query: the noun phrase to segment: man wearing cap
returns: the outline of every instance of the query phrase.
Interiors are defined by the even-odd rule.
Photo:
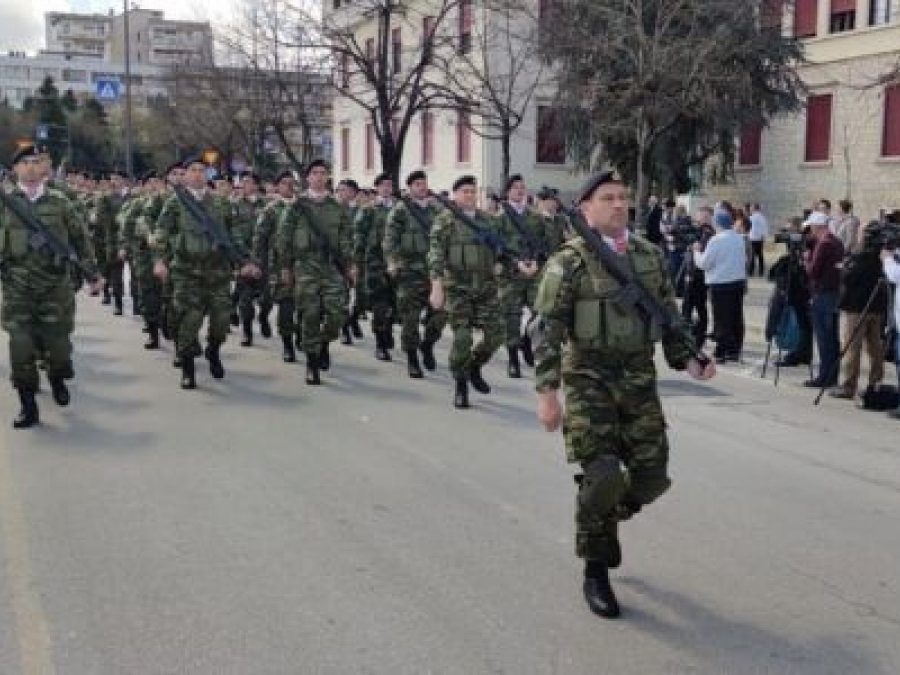
[[[346,345],[352,345],[354,337],[360,340],[364,335],[359,320],[365,317],[364,298],[357,292],[348,310],[349,314],[348,318],[341,330],[342,335],[341,342]],[[348,210],[350,223],[354,223],[361,207],[360,200],[360,189],[358,183],[352,179],[343,179],[338,184],[335,194],[337,201]]]
[[[103,304],[110,304],[110,292],[111,292],[115,315],[123,315],[124,277],[124,267],[126,261],[119,256],[119,242],[122,223],[121,213],[124,206],[129,199],[129,192],[126,175],[120,171],[113,171],[109,176],[109,188],[99,199],[96,206],[96,219],[95,226],[98,231],[98,236],[104,239],[105,260],[99,261],[105,266],[102,272],[108,282],[104,290]]]
[[[255,259],[259,261],[264,277],[267,277],[270,296],[277,306],[277,328],[283,343],[283,362],[292,363],[296,361],[294,338],[296,333],[294,296],[292,287],[283,283],[280,277],[280,267],[277,256],[276,239],[278,224],[284,212],[291,207],[295,199],[295,181],[291,172],[283,171],[274,181],[276,196],[261,210],[254,233],[252,248]]]
[[[817,377],[807,380],[803,385],[816,388],[837,385],[839,366],[839,314],[838,305],[841,276],[841,265],[845,252],[842,242],[831,232],[829,215],[820,211],[813,211],[805,224],[809,229],[814,246],[812,251],[806,253],[806,268],[811,298],[811,312],[813,335],[819,355],[819,371]]]
[[[557,189],[545,187],[537,194],[538,204],[538,210],[545,220],[544,226],[545,236],[549,244],[551,253],[556,251],[567,240],[572,237],[571,226],[566,217],[560,210],[561,205]]]
[[[504,341],[504,319],[500,311],[497,281],[515,262],[507,258],[500,259],[498,251],[486,241],[482,241],[471,228],[449,209],[444,209],[435,219],[431,234],[428,259],[431,282],[430,305],[436,310],[446,309],[453,336],[449,357],[449,366],[455,381],[454,407],[461,409],[469,407],[468,384],[481,394],[490,394],[490,387],[483,377],[481,370]],[[477,208],[478,194],[477,182],[474,176],[467,175],[459,178],[453,183],[453,200],[457,209],[483,232],[499,240],[505,240],[510,234],[503,219],[492,217]],[[476,328],[482,331],[482,340],[473,346],[473,332]]]
[[[196,220],[189,212],[177,195],[171,195],[164,204],[157,222],[156,232],[154,273],[163,282],[171,275],[174,287],[174,305],[177,316],[176,352],[181,361],[182,374],[181,385],[183,389],[196,389],[194,358],[200,355],[198,335],[205,316],[209,317],[208,344],[204,352],[213,378],[222,379],[225,374],[220,355],[220,349],[228,334],[230,307],[229,288],[232,275],[232,262],[224,252],[217,249]],[[248,251],[243,251],[235,233],[234,211],[230,203],[213,195],[207,187],[206,166],[200,157],[186,160],[183,183],[189,194],[232,241],[245,258],[240,267],[242,276],[259,276],[259,270],[251,260]]]
[[[698,269],[703,270],[711,301],[716,345],[714,355],[719,363],[740,361],[745,331],[743,311],[743,301],[746,290],[747,267],[746,248],[743,237],[733,230],[733,220],[729,211],[723,208],[714,210],[713,225],[716,233],[704,247],[699,243],[693,245],[693,262]]]
[[[331,364],[329,344],[338,338],[340,330],[347,318],[348,291],[347,282],[355,283],[357,274],[352,262],[352,229],[347,209],[341,206],[327,190],[328,168],[324,160],[318,159],[308,165],[306,173],[308,191],[285,210],[279,223],[276,247],[283,285],[293,286],[297,310],[301,316],[302,343],[307,362],[306,381],[308,385],[321,385],[320,371],[328,370]]]
[[[68,265],[50,252],[49,248],[35,239],[26,225],[4,206],[0,204],[0,281],[2,285],[2,303],[0,307],[0,322],[9,335],[11,380],[19,395],[21,410],[14,423],[14,428],[27,428],[39,423],[39,413],[35,398],[39,382],[36,356],[40,355],[46,364],[54,400],[60,406],[68,405],[71,397],[64,381],[73,376],[71,334],[74,328],[74,311],[75,299]],[[62,192],[46,187],[46,175],[36,147],[30,146],[19,150],[11,160],[18,184],[9,194],[24,210],[30,212],[49,232],[75,251],[85,266],[92,268],[95,264],[92,248],[83,223],[71,202]]]
[[[526,185],[521,175],[515,174],[509,178],[505,187],[506,201],[502,203],[500,213],[510,234],[507,244],[519,254],[520,261],[500,277],[499,284],[500,307],[505,323],[505,339],[508,356],[508,377],[521,378],[519,355],[520,349],[527,365],[533,366],[533,357],[530,339],[522,334],[522,310],[524,306],[532,314],[538,274],[551,249],[544,228],[544,222],[539,213],[528,206]]]
[[[665,493],[671,484],[667,472],[668,450],[663,413],[657,392],[653,345],[661,338],[667,363],[676,370],[687,370],[696,379],[708,379],[716,373],[714,365],[703,366],[691,357],[689,329],[683,324],[664,332],[617,298],[621,287],[582,237],[574,237],[549,259],[540,283],[535,306],[540,315],[534,331],[539,420],[549,432],[562,428],[569,462],[581,464],[583,473],[577,476],[575,555],[585,560],[584,596],[591,610],[608,619],[619,615],[619,607],[610,583],[608,569],[618,567],[622,559],[617,526]],[[611,173],[591,177],[579,194],[578,207],[588,227],[602,236],[604,243],[625,258],[640,283],[672,313],[677,313],[674,292],[661,249],[627,230],[628,202],[624,184]],[[565,393],[565,423],[557,391],[563,386]]]
[[[417,380],[424,376],[422,365],[430,372],[436,369],[433,347],[440,338],[447,319],[444,311],[433,310],[429,305],[430,283],[428,269],[428,251],[435,217],[440,213],[440,208],[429,199],[430,192],[426,174],[422,171],[414,171],[408,175],[406,182],[409,193],[408,199],[399,200],[388,215],[384,233],[383,248],[388,274],[395,280],[397,292],[397,309],[401,324],[401,347],[407,356],[408,376]],[[424,340],[420,334],[420,320],[424,325]],[[418,357],[420,349],[422,356],[421,366]]]
[[[255,303],[259,304],[258,320],[260,325],[260,334],[265,338],[271,338],[271,328],[268,318],[271,308],[271,296],[267,288],[269,279],[264,275],[258,279],[238,277],[235,289],[238,311],[243,334],[241,346],[248,347],[253,344],[253,321],[257,315]],[[253,173],[248,173],[240,180],[241,196],[234,200],[236,220],[236,233],[245,250],[252,250],[254,234],[260,214],[266,205],[260,194],[260,177]]]
[[[360,282],[357,287],[357,299],[362,291],[365,297],[365,307],[372,311],[372,329],[376,342],[375,356],[378,360],[391,361],[390,349],[394,348],[393,327],[395,301],[395,292],[392,279],[387,275],[384,253],[382,247],[387,216],[395,204],[393,179],[384,172],[375,178],[376,198],[372,204],[358,210],[353,226],[353,258],[360,275]]]

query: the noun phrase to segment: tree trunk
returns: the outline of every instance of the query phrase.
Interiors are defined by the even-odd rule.
[[[511,131],[505,124],[501,140],[502,164],[502,173],[501,186],[505,186],[509,179],[511,167]]]
[[[646,194],[647,191],[645,169],[644,165],[647,148],[647,136],[646,121],[642,114],[640,117],[637,139],[637,144],[638,148],[636,166],[635,203],[635,225],[636,229],[647,225],[644,221],[645,214]]]

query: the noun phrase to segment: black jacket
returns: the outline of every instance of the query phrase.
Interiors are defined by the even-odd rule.
[[[883,276],[883,270],[881,261],[877,252],[864,251],[850,256],[844,264],[842,275],[839,308],[844,311],[854,313],[862,313],[878,282]],[[882,314],[886,312],[888,300],[887,290],[883,284],[881,288],[873,299],[868,312],[875,314]]]

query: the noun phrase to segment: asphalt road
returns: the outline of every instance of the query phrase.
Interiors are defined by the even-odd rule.
[[[138,322],[130,317],[115,319],[93,299],[81,297],[73,405],[63,411],[41,394],[43,425],[33,432],[15,432],[8,424],[17,407],[12,390],[0,392],[0,674],[417,674],[788,673],[900,673],[900,447],[897,423],[830,398],[818,410],[790,373],[777,389],[755,376],[752,362],[728,370],[706,387],[662,368],[660,388],[671,426],[673,491],[623,529],[625,562],[614,578],[625,613],[614,623],[590,615],[580,597],[580,568],[572,553],[573,484],[559,437],[537,429],[529,380],[509,381],[499,361],[486,372],[496,391],[464,413],[450,409],[451,383],[445,369],[421,383],[406,379],[404,365],[375,362],[371,337],[361,346],[335,349],[333,369],[320,389],[305,387],[302,366],[283,366],[275,340],[242,350],[233,339],[226,347],[227,380],[213,383],[201,362],[198,392],[182,392],[168,351],[145,354]]]

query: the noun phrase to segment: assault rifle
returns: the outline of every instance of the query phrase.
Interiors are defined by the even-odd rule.
[[[436,199],[472,232],[478,242],[492,250],[498,258],[509,260],[515,263],[519,261],[519,256],[506,243],[501,236],[487,228],[481,226],[468,216],[452,202],[438,195]]]
[[[89,283],[94,283],[98,276],[97,271],[84,263],[75,249],[70,245],[63,241],[45,226],[29,207],[13,196],[0,189],[0,202],[24,224],[29,232],[28,244],[35,251],[46,251],[52,255],[57,266],[67,264],[75,268]]]
[[[611,249],[599,234],[588,226],[579,209],[563,209],[569,219],[576,234],[580,236],[595,255],[603,268],[621,287],[615,298],[619,305],[632,309],[646,322],[652,322],[669,332],[673,331],[682,338],[693,359],[704,367],[709,363],[709,357],[697,348],[692,338],[680,330],[682,320],[680,316],[664,305],[641,284],[624,258]]]
[[[517,231],[520,237],[524,240],[526,247],[524,252],[527,259],[537,261],[542,263],[546,261],[548,257],[546,247],[532,235],[527,224],[523,222],[520,216],[507,202],[502,202],[502,209],[509,219]]]
[[[181,185],[174,185],[174,192],[179,200],[200,228],[202,234],[208,239],[214,250],[222,252],[234,266],[240,267],[248,260],[249,256],[246,252],[238,248],[231,238],[196,199]]]
[[[422,213],[423,209],[417,204],[407,197],[402,197],[401,200],[406,206],[408,210],[420,227],[426,237],[430,237],[431,225],[426,220]]]
[[[295,205],[301,212],[307,221],[310,229],[321,248],[322,252],[326,254],[336,268],[339,274],[343,277],[347,275],[350,268],[340,251],[336,250],[332,247],[329,239],[325,233],[319,228],[315,221],[315,217],[306,204],[303,197],[298,196],[295,201]]]

